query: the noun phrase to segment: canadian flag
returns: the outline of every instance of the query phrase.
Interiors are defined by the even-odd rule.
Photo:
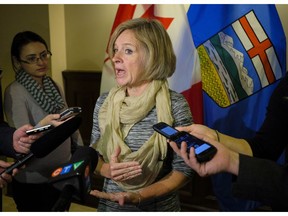
[[[167,31],[171,39],[176,56],[177,57],[176,70],[172,77],[168,80],[171,89],[183,94],[188,101],[195,123],[203,123],[202,87],[200,65],[197,52],[195,48],[187,17],[185,5],[164,4],[154,5],[127,5],[121,4],[118,8],[113,26],[111,32],[111,34],[120,23],[127,20],[139,17],[158,19],[163,25]],[[101,92],[105,92],[115,85],[114,74],[112,63],[106,51],[102,75]]]

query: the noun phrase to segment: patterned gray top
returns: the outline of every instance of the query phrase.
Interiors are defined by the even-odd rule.
[[[117,202],[112,202],[108,200],[100,199],[97,211],[107,211],[111,212],[118,211],[180,211],[180,205],[177,192],[172,192],[170,194],[150,200],[145,202],[141,202],[140,206],[131,205],[119,206]],[[132,151],[137,151],[143,143],[145,143],[154,132],[152,125],[157,123],[157,117],[156,108],[154,107],[146,117],[132,127],[128,135],[125,139],[125,143],[129,146]],[[193,122],[192,116],[187,102],[183,95],[170,90],[172,109],[172,115],[174,119],[174,126],[186,126],[192,124]],[[185,164],[181,157],[177,156],[169,145],[168,153],[161,171],[157,179],[161,179],[173,170],[178,171],[191,178],[194,173],[192,169]],[[100,138],[100,132],[98,122],[98,116],[99,110],[109,93],[105,93],[98,98],[95,106],[93,118],[93,125],[91,139],[91,146]],[[105,178],[104,182],[103,191],[108,192],[118,192],[123,190],[112,180]]]

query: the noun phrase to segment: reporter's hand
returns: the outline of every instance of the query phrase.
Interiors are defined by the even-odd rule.
[[[2,173],[0,176],[0,188],[4,188],[8,183],[12,181],[12,177],[11,175],[6,173]],[[8,162],[7,162],[0,160],[0,172],[1,172],[5,169],[13,164],[14,163]],[[15,175],[18,170],[19,169],[14,169],[13,171],[13,175]]]
[[[204,125],[198,124],[193,124],[188,126],[182,127],[176,127],[177,130],[181,131],[185,131],[195,136],[200,139],[203,139],[205,137],[210,137],[212,139],[217,141],[218,139],[217,135],[214,129],[212,129]]]
[[[15,151],[19,153],[26,154],[30,152],[31,144],[40,137],[41,137],[42,134],[41,133],[39,134],[29,135],[29,137],[26,133],[27,130],[33,129],[33,126],[27,124],[19,128],[14,132],[13,137],[13,147]]]
[[[169,143],[172,148],[178,155],[182,157],[186,164],[194,170],[202,177],[209,176],[218,173],[225,172],[229,172],[233,174],[238,175],[239,165],[239,154],[230,150],[220,143],[214,140],[209,137],[202,137],[203,140],[213,145],[217,148],[217,152],[211,160],[206,162],[199,163],[196,158],[195,154],[195,150],[192,146],[188,155],[187,150],[186,152],[187,146],[186,142],[181,142],[181,149],[178,148],[176,143],[170,140]]]

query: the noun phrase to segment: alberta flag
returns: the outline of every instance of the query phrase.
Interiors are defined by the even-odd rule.
[[[139,17],[148,17],[155,18],[161,21],[171,38],[177,59],[176,71],[169,80],[170,88],[184,94],[190,106],[195,123],[201,123],[232,136],[244,138],[253,136],[261,125],[265,117],[266,108],[271,94],[285,73],[286,69],[286,39],[275,5],[236,5],[222,4],[212,5],[207,4],[201,5],[166,5],[119,5],[111,32],[123,21]],[[231,191],[231,175],[225,174],[213,177],[214,191],[220,203],[221,211],[241,211],[250,210],[255,207],[255,203],[233,197]],[[111,61],[106,53],[102,76],[101,92],[108,91],[114,84],[114,75]]]
[[[286,41],[285,36],[275,5],[241,5],[191,5],[187,14],[192,32],[193,41],[198,52],[201,66],[201,78],[203,93],[204,124],[221,132],[237,137],[251,137],[260,127],[265,117],[266,109],[271,94],[280,80],[284,75],[286,71]],[[214,190],[223,210],[232,211],[252,210],[256,203],[237,199],[232,197],[230,189],[231,185],[231,175],[225,174],[213,176]]]

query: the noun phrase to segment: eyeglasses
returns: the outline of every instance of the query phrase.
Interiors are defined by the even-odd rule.
[[[47,60],[52,56],[52,53],[49,51],[46,52],[44,52],[39,55],[39,57],[32,55],[26,58],[26,60],[19,59],[21,60],[18,61],[28,64],[37,64],[40,58],[42,61]]]

